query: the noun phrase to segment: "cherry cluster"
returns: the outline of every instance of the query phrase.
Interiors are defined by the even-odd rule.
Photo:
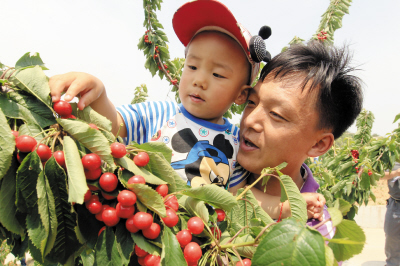
[[[148,38],[149,38],[148,34],[147,33],[151,31],[149,30],[148,30],[144,33],[146,33],[144,37],[144,42],[150,44],[152,44],[151,40],[150,42]]]
[[[324,31],[321,31],[317,36],[318,40],[323,41],[325,41],[327,38],[326,34],[328,33]]]

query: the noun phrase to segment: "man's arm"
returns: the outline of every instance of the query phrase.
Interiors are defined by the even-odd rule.
[[[397,176],[400,176],[400,167],[399,169],[389,172],[385,172],[384,178],[383,176],[381,179],[382,180],[388,180],[393,178]]]

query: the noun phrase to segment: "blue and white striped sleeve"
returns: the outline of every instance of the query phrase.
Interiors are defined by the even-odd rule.
[[[166,101],[160,101],[156,102],[152,101],[153,102],[145,102],[132,105],[123,105],[117,108],[117,110],[121,115],[125,123],[127,132],[127,138],[125,139],[125,143],[128,144],[133,141],[134,141],[140,144],[145,143],[150,141],[152,136],[159,130],[166,121],[176,114],[177,110],[177,106],[175,103]]]
[[[236,186],[249,177],[250,173],[249,171],[248,171],[238,164],[236,164],[236,166],[229,180],[229,188]]]

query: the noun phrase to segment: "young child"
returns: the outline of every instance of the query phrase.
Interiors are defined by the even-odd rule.
[[[186,59],[179,87],[180,104],[165,101],[157,102],[147,102],[134,105],[125,105],[115,108],[108,98],[103,84],[96,78],[86,73],[72,73],[51,77],[50,82],[52,101],[59,101],[62,92],[66,91],[64,99],[69,102],[75,95],[80,95],[78,106],[81,110],[88,105],[112,121],[114,135],[121,124],[125,125],[121,128],[120,136],[125,138],[127,144],[134,141],[140,144],[151,141],[163,141],[173,152],[171,165],[190,186],[198,186],[211,183],[227,188],[239,183],[247,177],[247,171],[235,164],[238,150],[239,129],[222,116],[234,102],[239,105],[246,102],[248,90],[258,74],[260,64],[253,60],[249,50],[250,33],[239,24],[229,10],[220,2],[213,0],[200,0],[187,3],[177,10],[173,19],[173,27],[178,37],[186,47],[185,54]],[[314,202],[310,207],[315,213],[314,218],[318,218],[325,202],[317,195],[307,195],[306,200]],[[277,218],[278,214],[272,214],[271,217]],[[284,209],[289,208],[288,204],[284,204]]]

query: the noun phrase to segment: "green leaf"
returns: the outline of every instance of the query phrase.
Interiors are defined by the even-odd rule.
[[[397,114],[393,122],[393,123],[397,122],[400,118],[400,114]]]
[[[112,125],[111,121],[97,112],[93,110],[90,106],[86,106],[82,111],[78,109],[77,113],[77,117],[87,122],[88,123],[92,123],[94,124],[101,129],[108,131],[112,131]]]
[[[15,205],[16,194],[16,184],[15,175],[17,168],[17,162],[15,158],[11,161],[11,165],[8,170],[4,177],[3,181],[0,188],[0,223],[8,230],[14,233],[22,236],[24,233],[24,227],[21,226],[16,217],[16,213],[17,209]]]
[[[271,231],[263,239],[257,248],[252,260],[252,265],[256,266],[273,265],[308,265],[312,266],[321,265],[325,265],[325,253],[324,240],[319,232],[308,228],[303,224],[292,218],[287,218],[272,227]]]
[[[29,213],[33,207],[37,207],[37,193],[36,188],[37,180],[41,171],[41,162],[39,157],[35,151],[28,154],[22,162],[17,171],[17,178],[16,201],[18,209],[19,210],[24,213]]]
[[[251,219],[256,218],[260,218],[265,224],[269,224],[274,222],[272,218],[260,207],[251,190],[248,190],[242,198],[244,200],[238,200],[236,206],[229,212],[226,214],[230,217],[231,221],[235,221],[243,227],[244,226],[249,225]],[[237,193],[238,195],[242,193],[245,189],[239,189]]]
[[[336,231],[333,240],[338,239],[346,239],[352,241],[361,242],[361,244],[340,244],[331,242],[327,245],[332,249],[334,254],[337,261],[344,261],[361,252],[364,246],[365,239],[365,234],[361,228],[353,221],[348,220],[344,219],[340,224],[336,226]]]
[[[68,173],[68,187],[69,193],[68,202],[74,202],[79,204],[83,203],[84,194],[87,192],[88,188],[84,171],[78,149],[73,139],[68,136],[64,136],[64,152],[66,165]]]
[[[331,207],[333,208],[328,208],[327,210],[329,213],[331,217],[332,222],[332,226],[335,226],[341,223],[343,219],[343,217],[341,211],[337,208],[335,208]]]
[[[15,69],[22,69],[24,68],[36,66],[36,65],[41,67],[43,71],[44,70],[48,70],[49,69],[45,67],[44,63],[40,57],[39,53],[33,53],[27,52],[17,61],[15,65]]]
[[[44,73],[40,66],[34,66],[36,67],[24,69],[18,72],[11,80],[20,88],[24,90],[37,97],[41,101],[48,106],[51,107],[50,88],[48,84],[48,79]]]
[[[49,236],[49,231],[48,229],[47,231],[45,226],[42,222],[41,218],[39,214],[37,206],[33,208],[32,208],[26,219],[27,227],[29,236],[32,242],[35,246],[40,252],[42,258],[44,258],[45,254],[46,245],[48,236]],[[44,178],[44,175],[42,171],[39,176],[39,180]]]
[[[138,233],[132,233],[131,235],[136,245],[137,245],[142,249],[151,254],[155,255],[160,256],[161,252],[161,249],[147,241],[142,234]]]
[[[164,204],[163,199],[155,190],[148,186],[144,184],[129,184],[128,187],[131,190],[135,193],[140,202],[148,208],[162,217],[166,217],[166,209]]]
[[[178,241],[176,237],[172,232],[170,228],[164,226],[162,237],[162,246],[161,261],[161,265],[165,266],[172,265],[185,265],[186,263],[182,250]]]
[[[95,265],[94,263],[95,257],[94,259],[94,254],[95,254],[92,249],[86,249],[81,253],[81,257],[83,265],[86,266],[91,266]]]
[[[43,130],[39,125],[32,123],[25,123],[19,127],[19,135],[25,135],[34,136],[34,137],[38,142],[44,138],[45,136],[44,132],[43,134]]]
[[[95,215],[91,214],[84,205],[76,204],[75,207],[76,212],[78,216],[78,227],[81,234],[86,241],[86,243],[85,243],[89,248],[94,249],[95,246],[98,238],[98,233],[100,230],[104,225],[105,224],[99,221],[95,218]]]
[[[343,199],[339,198],[338,201],[339,199],[339,209],[341,212],[344,217],[347,213],[348,213],[351,208],[351,204],[347,201]]]
[[[117,245],[112,227],[106,227],[103,233],[101,233],[97,241],[95,257],[97,266],[105,266],[124,265],[121,257],[118,251]]]
[[[133,145],[133,146],[151,153],[161,153],[163,156],[165,160],[167,160],[168,163],[171,163],[172,153],[172,151],[165,143],[161,142],[147,142],[149,143],[139,144],[141,145],[137,144]]]
[[[62,119],[57,119],[58,123],[62,126],[64,130],[68,132],[74,139],[78,141],[84,146],[92,152],[100,156],[101,159],[106,162],[110,167],[114,167],[114,162],[111,152],[110,145],[106,137],[102,133],[97,130],[90,127],[87,123],[80,121],[76,120]]]
[[[11,160],[15,149],[15,138],[11,132],[11,128],[9,126],[7,122],[7,120],[4,114],[0,108],[0,137],[1,135],[0,142],[0,180],[2,179],[7,172],[11,164]]]
[[[281,203],[287,199],[288,199],[291,211],[291,217],[297,219],[305,224],[307,220],[307,205],[297,186],[293,181],[291,177],[287,175],[280,175],[278,179],[280,180],[281,184]]]
[[[49,253],[53,246],[56,238],[57,232],[57,228],[58,224],[55,206],[54,196],[50,187],[49,181],[43,172],[39,176],[37,185],[38,201],[38,209],[42,223],[47,233],[47,237],[45,249],[42,251],[44,257]],[[56,167],[60,167],[53,156],[46,163],[45,168],[45,172],[51,169]]]
[[[81,246],[78,240],[75,232],[76,222],[76,214],[71,211],[71,206],[68,202],[68,193],[66,181],[67,177],[63,169],[55,162],[54,162],[45,167],[45,175],[49,183],[54,199],[58,224],[57,229],[57,234],[53,249],[50,252],[46,258],[52,261],[56,261],[65,264],[67,261]]]
[[[210,204],[214,206],[225,210],[226,211],[230,211],[237,203],[236,198],[230,193],[226,190],[216,185],[209,184],[200,187],[192,188],[182,191],[182,194],[189,196],[193,198],[201,200]]]
[[[0,108],[6,116],[11,118],[24,120],[26,123],[36,124],[40,127],[46,127],[55,123],[55,119],[50,120],[35,112],[39,109],[33,107],[31,110],[19,103],[5,97],[4,95],[0,94]],[[41,105],[37,103],[37,107]]]
[[[116,234],[116,239],[117,247],[124,264],[128,264],[129,262],[130,257],[134,247],[134,243],[130,232],[126,229],[125,225],[125,223],[121,223],[121,222],[117,224],[116,229],[115,236]]]
[[[325,246],[325,255],[326,265],[328,266],[332,266],[337,265],[337,262],[335,260],[334,255],[332,250],[329,246]],[[336,264],[334,263],[336,262]]]
[[[126,157],[121,157],[123,158],[117,159],[115,160],[117,164],[135,174],[136,175],[140,175],[144,177],[146,181],[146,183],[148,183],[156,185],[166,184],[166,182],[157,177],[145,169],[141,167],[136,166],[134,162],[130,159]]]
[[[237,250],[241,256],[252,258],[256,250],[256,248],[252,246],[246,246],[242,247],[238,247]],[[254,241],[254,239],[251,235],[247,234],[236,238],[232,241],[232,243],[237,244],[252,242]]]
[[[187,197],[184,204],[186,210],[193,216],[198,216],[207,224],[209,220],[209,213],[203,201],[194,198],[188,197]]]

